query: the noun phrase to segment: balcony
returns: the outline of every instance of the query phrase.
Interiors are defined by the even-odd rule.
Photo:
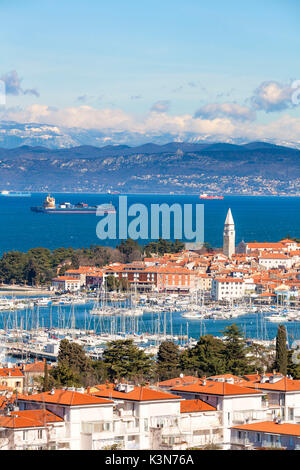
[[[103,433],[107,434],[111,434],[113,431],[113,427],[111,422],[99,421],[95,421],[97,422],[82,422],[81,427],[81,432],[84,434],[95,434],[99,433],[103,434]]]
[[[237,425],[251,423],[249,422],[261,421],[266,420],[268,417],[268,410],[267,408],[264,410],[258,410],[260,411],[251,410],[239,411],[233,412],[232,419],[232,425]]]

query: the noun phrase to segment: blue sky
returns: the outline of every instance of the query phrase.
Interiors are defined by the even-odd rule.
[[[32,120],[69,127],[80,126],[94,128],[99,120],[101,129],[114,126],[140,132],[155,132],[161,127],[176,133],[176,129],[201,135],[208,133],[217,137],[242,137],[247,120],[252,127],[252,134],[244,137],[251,139],[252,135],[270,140],[278,127],[280,119],[284,117],[286,129],[290,124],[294,131],[281,136],[281,140],[295,141],[300,124],[300,106],[290,103],[293,82],[300,79],[300,37],[299,33],[300,13],[300,2],[296,0],[234,1],[169,0],[148,2],[142,1],[58,0],[0,0],[1,27],[0,32],[0,78],[7,83],[6,107],[1,112],[2,119],[24,122]],[[269,93],[271,89],[276,95],[275,102]],[[105,109],[103,123],[99,113]],[[84,117],[80,110],[85,106]]]

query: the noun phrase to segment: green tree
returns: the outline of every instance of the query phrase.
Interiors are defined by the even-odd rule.
[[[253,370],[253,365],[251,365],[251,360],[247,357],[248,349],[244,337],[244,333],[235,323],[225,328],[226,329],[222,332],[225,337],[224,340],[225,352],[224,356],[226,363],[226,368],[227,372],[236,375],[243,375],[249,373]]]
[[[135,260],[139,260],[141,259],[142,249],[140,245],[136,241],[129,238],[124,242],[122,239],[120,246],[119,244],[117,247],[118,251],[123,254],[125,258],[125,262],[131,262]]]
[[[157,370],[160,380],[164,380],[175,377],[177,376],[180,370],[179,365],[179,347],[174,343],[170,341],[165,341],[160,344],[157,357]]]
[[[94,381],[92,363],[91,359],[87,357],[83,347],[65,339],[60,341],[60,345],[57,362],[58,361],[57,367],[52,369],[51,372],[52,377],[61,385],[72,386],[85,386],[92,385]]]
[[[103,360],[107,367],[108,376],[111,380],[118,379],[123,377],[129,379],[137,379],[140,381],[144,379],[149,379],[153,374],[153,361],[152,357],[148,355],[133,344],[133,340],[129,339],[130,340],[117,340],[109,343],[103,354]]]
[[[226,369],[226,362],[224,356],[224,346],[221,340],[210,335],[200,336],[200,339],[194,347],[183,352],[180,358],[180,366],[183,371],[187,373],[197,374],[200,377],[205,375],[208,376],[225,373]]]
[[[119,289],[120,285],[119,279],[113,276],[114,275],[108,275],[106,279],[106,285],[107,291],[114,291]]]
[[[276,339],[276,352],[274,366],[275,370],[286,376],[287,373],[288,359],[287,340],[286,329],[284,325],[279,325],[278,328]]]
[[[291,349],[293,350],[288,350],[288,357],[287,370],[287,374],[291,375],[294,379],[299,380],[300,378],[300,350],[298,349]]]

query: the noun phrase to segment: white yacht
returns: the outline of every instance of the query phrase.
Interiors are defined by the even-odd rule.
[[[193,311],[188,311],[190,312],[186,312],[181,315],[183,318],[194,319],[200,319],[202,318],[201,314],[197,313]]]

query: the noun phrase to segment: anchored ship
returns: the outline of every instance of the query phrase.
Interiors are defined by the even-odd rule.
[[[209,195],[205,193],[201,194],[200,194],[199,198],[202,199],[224,199],[224,197],[222,196],[215,196]]]
[[[31,207],[31,210],[35,212],[58,214],[95,214],[116,213],[115,207],[111,203],[107,204],[102,204],[98,206],[89,206],[88,204],[80,202],[74,205],[68,202],[64,202],[60,204],[55,204],[55,198],[50,196],[50,193],[44,201],[43,206],[39,207]]]

